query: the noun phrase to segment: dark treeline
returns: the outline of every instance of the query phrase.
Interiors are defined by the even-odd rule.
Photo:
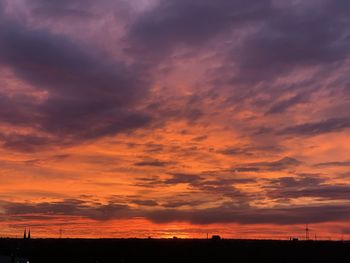
[[[160,262],[164,263],[201,262],[262,262],[275,263],[325,262],[329,263],[350,262],[350,242],[315,241],[273,241],[251,240],[218,240],[160,239],[39,239],[25,240],[0,238],[0,256],[13,256],[26,258],[32,263],[51,262],[77,263],[132,262]]]

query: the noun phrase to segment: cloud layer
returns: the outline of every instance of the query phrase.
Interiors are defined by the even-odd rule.
[[[350,184],[349,167],[350,90],[349,67],[350,33],[349,2],[345,0],[279,1],[227,0],[89,1],[0,0],[0,222],[10,235],[16,232],[6,221],[18,221],[17,227],[36,222],[41,228],[49,217],[46,234],[59,218],[73,218],[87,222],[126,222],[141,218],[155,225],[185,223],[202,228],[217,224],[228,229],[230,224],[244,225],[261,232],[264,227],[274,225],[284,233],[306,223],[321,225],[324,235],[332,235],[335,229],[321,224],[339,224],[337,231],[347,232],[349,219]],[[81,228],[82,237],[89,227]]]

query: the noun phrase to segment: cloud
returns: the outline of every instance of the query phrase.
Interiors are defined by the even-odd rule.
[[[276,179],[272,179],[268,180],[268,185],[264,187],[267,191],[266,191],[269,198],[276,199],[283,199],[283,200],[300,198],[309,197],[318,199],[337,200],[350,200],[350,184],[330,184],[327,179],[323,178],[318,175],[311,175],[303,174],[297,177],[283,177]]]
[[[85,140],[94,139],[145,126],[150,122],[150,116],[144,113],[133,109],[134,105],[147,94],[149,83],[142,70],[137,69],[136,65],[127,65],[122,61],[113,59],[102,52],[85,44],[75,42],[66,36],[52,33],[43,29],[32,29],[6,17],[1,19],[0,42],[0,57],[1,65],[10,68],[18,78],[32,86],[37,90],[48,93],[45,100],[36,102],[20,95],[11,98],[5,94],[1,94],[1,100],[11,107],[5,113],[1,112],[1,122],[14,124],[18,123],[36,128],[39,133],[48,134],[46,136],[10,134],[12,141],[21,141],[28,148],[47,144],[47,137],[53,137],[52,144],[62,139],[70,143],[77,143]],[[10,145],[15,150],[15,143],[5,141],[4,146]]]
[[[272,179],[268,180],[273,186],[277,186],[281,188],[282,189],[286,188],[303,187],[317,186],[326,181],[325,179],[313,174],[310,175],[306,174],[301,175],[303,176],[293,177],[281,177],[276,179]]]
[[[269,84],[271,86],[271,82],[282,76],[286,75],[292,72],[296,69],[318,67],[322,66],[328,67],[333,63],[341,63],[345,61],[347,57],[350,44],[350,40],[346,37],[349,32],[346,26],[349,22],[348,15],[343,11],[341,7],[344,3],[335,1],[325,1],[321,3],[314,2],[312,6],[313,10],[310,16],[310,8],[306,3],[299,2],[292,6],[283,2],[279,5],[271,0],[272,6],[268,19],[266,16],[262,23],[256,26],[256,30],[252,30],[235,46],[231,50],[232,57],[227,58],[232,61],[237,73],[232,78],[233,82],[242,84],[244,87],[266,81],[270,81]],[[284,101],[285,105],[281,104],[272,106],[268,112],[275,113],[280,109],[285,110],[291,105],[299,103],[304,101],[311,92],[304,87],[302,91],[303,95],[300,93],[291,99]],[[271,87],[277,94],[283,90]],[[254,86],[245,92],[248,96],[250,90],[254,90]]]
[[[276,114],[285,112],[285,111],[294,106],[303,102],[304,102],[308,101],[308,97],[306,93],[304,92],[302,92],[288,99],[284,100],[283,100],[271,106],[271,108],[265,113],[268,114]]]
[[[251,196],[243,191],[239,190],[235,185],[240,184],[248,184],[257,182],[252,178],[221,178],[219,172],[215,171],[211,173],[216,174],[215,179],[211,179],[211,176],[206,175],[206,173],[195,174],[179,173],[172,173],[170,179],[160,180],[159,178],[155,178],[148,180],[143,180],[147,182],[141,185],[149,186],[153,185],[162,186],[172,186],[180,184],[187,184],[188,190],[193,191],[211,196],[211,195],[216,196],[217,200],[225,198],[230,198],[232,201],[240,203],[248,203],[249,200],[251,200]],[[179,202],[175,200],[167,203],[175,205],[174,207],[178,206],[189,205],[194,201],[192,200],[186,201],[181,199]],[[197,204],[197,200],[193,202]],[[173,207],[169,205],[165,207]],[[191,198],[189,195],[188,197],[190,200]]]
[[[297,198],[309,197],[321,199],[334,200],[350,200],[350,185],[322,185],[318,186],[308,187],[303,187],[299,189],[293,189],[289,188],[272,191],[269,192],[269,196],[272,198],[280,198],[284,199]]]
[[[35,151],[39,149],[46,148],[50,145],[60,143],[63,147],[64,143],[65,142],[58,140],[60,139],[52,138],[48,137],[50,136],[43,136],[32,134],[20,134],[16,133],[6,134],[1,134],[0,132],[0,143],[2,140],[2,146],[6,147],[5,148],[17,151],[30,152]]]
[[[269,171],[279,171],[289,169],[293,169],[301,164],[302,163],[298,160],[290,157],[285,157],[281,159],[276,161],[266,162],[262,162],[248,163],[241,166],[236,166],[232,168],[233,171],[244,172],[248,172]]]
[[[161,205],[166,208],[179,208],[184,206],[188,206],[193,207],[206,203],[206,201],[200,200],[190,200],[185,199],[181,200],[171,200]]]
[[[63,19],[74,17],[78,17],[82,19],[91,18],[93,16],[90,10],[92,5],[94,4],[94,1],[89,0],[83,1],[79,0],[67,1],[66,0],[60,1],[51,1],[35,0],[33,1],[27,1],[27,5],[35,15],[43,17],[53,17]],[[101,3],[104,3],[108,1],[102,0]]]
[[[158,203],[156,201],[152,200],[132,200],[132,203],[143,206],[149,206],[153,207],[154,206],[158,206]]]
[[[350,118],[346,117],[342,118],[331,118],[321,121],[317,122],[313,122],[296,125],[287,127],[278,132],[278,134],[285,135],[290,135],[311,136],[318,135],[326,133],[337,132],[350,128]]]
[[[204,141],[209,138],[208,137],[207,135],[202,135],[200,136],[199,136],[192,138],[192,141],[199,142]]]
[[[287,225],[311,223],[317,223],[333,221],[344,221],[349,220],[349,207],[346,205],[327,205],[323,206],[314,206],[269,208],[261,209],[248,207],[242,208],[231,206],[224,206],[207,209],[197,210],[187,210],[183,211],[171,209],[147,213],[147,218],[158,223],[163,223],[177,221],[187,221],[196,224],[229,223],[252,224],[266,224]]]
[[[202,179],[200,176],[191,174],[181,173],[173,173],[172,175],[171,173],[171,178],[169,179],[164,180],[164,183],[167,184],[172,185],[184,183],[191,183],[189,184],[203,180]]]
[[[229,200],[232,202],[243,205],[248,203],[255,198],[255,193],[247,193],[242,186],[257,183],[256,178],[246,178],[233,175],[231,171],[213,170],[215,171],[210,171],[198,173],[170,173],[171,177],[166,179],[162,179],[158,177],[144,178],[139,178],[137,185],[144,187],[155,187],[160,188],[176,186],[182,184],[186,189],[184,192],[184,196],[181,197],[177,195],[169,197],[165,203],[161,203],[163,207],[169,207],[196,206],[201,204],[206,205],[212,202],[223,202]]]
[[[350,161],[335,161],[333,162],[327,162],[315,164],[315,167],[349,167],[350,165]]]
[[[251,151],[248,149],[236,147],[231,147],[219,151],[221,154],[234,156],[239,155],[244,155],[249,156],[253,155]]]
[[[263,0],[258,2],[250,0],[246,1],[239,0],[231,1],[220,0],[213,2],[209,0],[193,1],[180,0],[176,1],[162,0],[157,6],[139,17],[132,25],[129,30],[129,41],[133,44],[130,49],[134,52],[141,53],[147,51],[146,56],[156,57],[160,58],[167,55],[175,49],[184,46],[200,48],[207,42],[213,40],[221,33],[227,31],[232,27],[237,27],[243,23],[254,21],[266,16],[270,9],[270,5],[268,0]]]
[[[251,145],[247,146],[236,146],[228,147],[224,149],[217,151],[220,153],[225,155],[234,156],[241,156],[239,155],[248,156],[257,156],[266,153],[278,153],[282,152],[282,151],[281,147],[268,145],[266,146],[258,146]]]
[[[170,173],[171,177],[167,179],[162,179],[158,177],[142,178],[138,178],[137,186],[148,187],[169,187],[181,184],[187,185],[185,193],[190,192],[183,197],[177,196],[171,196],[166,202],[161,204],[164,207],[169,207],[196,206],[202,204],[207,204],[211,202],[223,201],[228,199],[234,202],[242,205],[250,202],[255,195],[247,193],[242,189],[236,186],[238,185],[255,184],[257,179],[253,178],[231,178],[222,174],[222,171],[212,171],[195,174],[193,173]]]
[[[237,41],[232,40],[232,35],[226,35],[222,38],[222,42],[230,44],[220,46],[220,51],[224,58],[221,66],[213,75],[216,90],[220,89],[228,91],[227,105],[235,105],[240,109],[245,108],[249,111],[254,111],[258,114],[265,112],[267,118],[273,117],[277,118],[277,112],[286,116],[288,110],[298,111],[298,105],[305,107],[313,107],[312,104],[315,100],[319,100],[320,90],[338,100],[344,102],[340,97],[341,89],[346,89],[348,81],[343,72],[348,66],[348,50],[350,46],[349,31],[347,26],[349,22],[348,15],[344,10],[345,3],[333,1],[314,2],[309,5],[300,1],[290,5],[285,1],[270,1],[269,17],[263,17],[258,20],[252,20],[248,27],[240,26],[240,33]],[[340,75],[338,79],[333,85],[328,85],[328,79]],[[346,115],[346,108],[337,111],[337,116]],[[313,110],[319,110],[323,107],[318,103],[318,108]]]
[[[148,210],[132,209],[125,205],[109,203],[109,204],[89,204],[77,199],[68,199],[59,202],[31,203],[5,203],[2,206],[7,215],[13,218],[22,219],[35,217],[37,219],[43,219],[48,220],[48,216],[75,216],[103,221],[117,219],[125,219],[137,217],[143,217],[155,223],[165,223],[177,221],[185,221],[194,224],[228,223],[251,224],[266,224],[287,225],[311,223],[317,223],[333,221],[345,221],[350,219],[350,209],[348,205],[334,205],[291,207],[257,208],[248,206],[240,207],[235,204],[225,204],[221,206],[205,209],[158,209]]]
[[[137,13],[131,20],[125,19],[124,23],[131,23],[125,27],[126,37],[124,43],[130,50],[116,59],[104,50],[98,50],[96,46],[40,27],[26,26],[15,20],[5,16],[1,17],[0,52],[1,65],[11,69],[18,78],[38,91],[45,92],[47,97],[42,101],[34,101],[31,97],[0,95],[0,122],[36,128],[38,134],[21,135],[11,134],[9,143],[3,140],[3,145],[16,150],[16,141],[22,141],[22,150],[34,150],[43,146],[56,144],[63,139],[64,143],[78,143],[145,127],[158,117],[164,121],[176,118],[184,118],[193,123],[206,115],[202,104],[204,97],[193,95],[185,107],[182,103],[177,109],[167,100],[160,101],[159,110],[151,113],[135,109],[146,96],[152,83],[151,76],[161,61],[169,60],[173,51],[184,48],[194,51],[206,50],[208,43],[221,43],[220,52],[214,60],[222,66],[215,73],[206,75],[201,81],[211,86],[218,82],[230,85],[227,103],[242,101],[242,107],[248,98],[252,106],[263,107],[267,115],[281,113],[298,104],[308,102],[317,88],[310,84],[280,86],[272,84],[264,87],[253,85],[266,80],[272,80],[297,68],[320,66],[325,67],[334,62],[340,65],[345,60],[349,44],[345,25],[348,21],[344,8],[347,3],[330,1],[314,4],[314,15],[309,17],[309,5],[299,2],[292,6],[268,0],[258,1],[191,1],[180,0],[176,1],[162,0],[145,11]],[[30,8],[48,16],[58,8],[57,17],[75,16],[82,12],[113,6],[129,10],[133,8],[120,2],[102,1],[99,5],[92,1],[77,1],[51,2],[36,0],[27,4]],[[327,132],[348,128],[348,119],[331,119],[321,123],[312,123],[285,128],[280,133],[290,134],[303,133],[313,135],[317,129]],[[267,92],[269,96],[263,104],[259,98]],[[216,88],[219,94],[223,88],[219,83]],[[195,106],[191,103],[193,98],[197,98]],[[237,83],[244,85],[244,91]],[[148,61],[144,56],[153,58]],[[294,88],[291,94],[289,86]],[[37,142],[32,144],[34,136]]]
[[[146,161],[137,162],[133,165],[140,166],[162,167],[165,167],[173,163],[169,162],[166,162],[158,160],[144,160]]]
[[[75,216],[83,217],[98,220],[105,220],[126,218],[130,218],[132,212],[128,206],[123,204],[116,204],[112,203],[95,205],[87,203],[84,201],[77,199],[65,199],[65,200],[54,202],[32,203],[10,203],[6,202],[3,206],[8,216],[21,217],[31,216],[35,215],[39,217],[41,216],[45,217],[46,215]]]
[[[0,0],[0,13],[3,13],[6,6],[6,1],[4,0]]]
[[[128,39],[136,57],[144,56],[150,60],[152,67],[165,60],[169,65],[175,51],[187,51],[190,57],[196,57],[196,52],[209,55],[214,50],[214,58],[207,60],[208,74],[201,80],[204,85],[219,93],[226,93],[227,105],[265,112],[268,115],[282,114],[300,104],[307,105],[313,100],[316,93],[323,89],[329,90],[334,89],[325,84],[330,74],[336,75],[345,65],[350,45],[348,25],[348,15],[344,10],[348,5],[342,1],[325,1],[308,4],[300,1],[290,5],[285,1],[216,1],[169,1],[163,0],[153,8],[139,16],[129,28]],[[348,80],[344,80],[342,84],[338,83],[343,89]],[[288,78],[287,83],[277,80]],[[332,95],[337,97],[339,90]]]

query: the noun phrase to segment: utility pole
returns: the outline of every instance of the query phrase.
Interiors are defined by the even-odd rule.
[[[305,240],[309,240],[309,229],[308,224],[306,224],[305,233]]]

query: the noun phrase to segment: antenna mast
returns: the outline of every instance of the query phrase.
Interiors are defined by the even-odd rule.
[[[308,224],[306,224],[305,233],[305,240],[309,240],[309,229]]]

